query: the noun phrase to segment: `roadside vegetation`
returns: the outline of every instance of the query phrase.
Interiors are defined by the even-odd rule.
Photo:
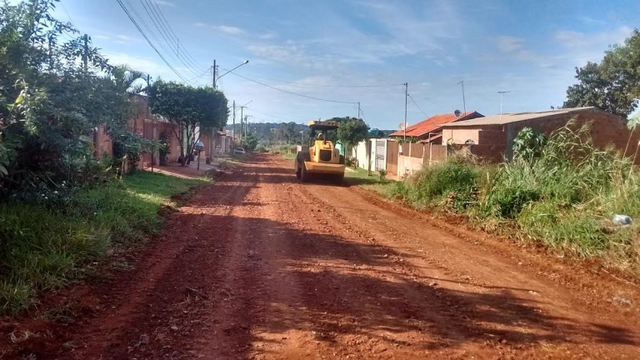
[[[184,129],[208,126],[218,128],[224,125],[227,116],[226,99],[223,94],[212,89],[190,88],[160,81],[151,84],[148,75],[121,65],[114,65],[94,47],[88,35],[82,35],[69,23],[58,21],[52,16],[58,1],[53,0],[8,1],[0,4],[0,141],[0,314],[14,314],[29,307],[39,292],[62,287],[73,279],[85,276],[103,259],[119,249],[140,241],[161,230],[160,207],[171,204],[172,196],[204,183],[204,180],[188,180],[136,170],[142,154],[159,151],[166,157],[163,141],[148,140],[130,129],[130,121],[136,118],[136,99],[141,93],[153,99],[152,111]],[[100,155],[94,143],[102,130],[112,139],[112,149]],[[187,130],[187,154],[197,139]]]
[[[122,180],[114,180],[100,186],[51,190],[44,190],[35,196],[40,198],[29,200],[14,198],[0,204],[0,235],[2,250],[0,254],[0,267],[4,270],[0,286],[0,312],[14,314],[30,306],[38,292],[61,288],[71,280],[87,276],[96,261],[103,259],[121,247],[126,247],[139,242],[160,231],[163,218],[157,215],[162,206],[176,206],[171,197],[207,183],[206,179],[186,179],[154,173],[139,171],[134,174],[124,176]]]
[[[548,139],[528,129],[522,130],[514,143],[514,160],[497,165],[479,163],[468,157],[454,157],[444,162],[424,168],[405,180],[394,184],[386,196],[398,199],[415,207],[465,214],[473,223],[485,230],[513,236],[519,240],[540,242],[551,248],[582,257],[605,256],[617,267],[640,273],[640,247],[637,222],[623,226],[614,224],[612,219],[615,214],[625,214],[637,220],[640,215],[640,173],[632,165],[632,159],[624,158],[614,150],[598,150],[591,142],[588,126],[576,129],[569,125],[551,134]]]

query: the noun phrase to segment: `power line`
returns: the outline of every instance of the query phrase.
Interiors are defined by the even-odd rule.
[[[147,24],[144,20],[143,16],[138,12],[135,6],[131,4],[130,0],[123,0],[128,4],[130,11],[138,20],[147,31],[160,46],[164,51],[170,55],[172,61],[176,59],[175,55],[173,53],[170,49],[168,50],[164,43],[158,38],[153,30]],[[196,75],[198,74],[192,71],[190,71]],[[169,47],[171,45],[167,44]]]
[[[426,118],[428,118],[429,117],[415,101],[411,95],[409,94],[407,94],[410,99],[415,106],[423,113]]]
[[[143,0],[148,4],[148,8],[151,10],[151,14],[156,18],[160,26],[159,30],[164,32],[167,36],[169,38],[168,42],[170,42],[176,50],[176,55],[180,60],[181,50],[183,53],[181,61],[185,62],[195,69],[201,69],[204,67],[191,60],[183,54],[189,54],[185,47],[180,48],[180,42],[178,37],[174,33],[164,15],[154,0]],[[149,14],[149,11],[146,12]]]
[[[73,20],[66,8],[62,2],[60,2],[61,7],[68,17],[69,21],[73,26],[75,28],[77,28]]]
[[[254,108],[247,107],[245,108],[259,114],[272,117],[278,119],[282,120],[285,119],[294,120],[294,118],[293,117],[277,115],[272,114],[255,110]],[[300,120],[299,118],[295,118],[295,120]]]
[[[176,40],[177,43],[179,40],[178,36],[175,33],[169,23],[164,14],[155,0],[150,0],[152,4],[153,5],[154,5],[157,12],[160,16],[171,34]],[[184,49],[183,49],[187,59],[189,59],[191,63],[192,63],[198,68],[202,68],[203,66],[196,60],[193,57],[185,47]]]
[[[252,77],[267,80],[278,82],[286,84],[301,86],[313,87],[328,88],[379,88],[400,86],[404,86],[404,84],[387,84],[365,85],[325,85],[305,83],[287,81],[259,76],[251,75]]]
[[[207,68],[202,74],[193,78],[188,81],[193,82],[194,82],[199,80],[206,75],[210,73],[211,69],[212,68]]]
[[[247,77],[232,72],[231,74],[255,83],[275,90],[305,98],[326,102],[336,103],[349,104],[357,104],[357,102],[347,101],[333,100],[320,98],[306,95],[293,92],[275,87]],[[228,71],[228,70],[223,68],[223,70]]]
[[[155,14],[152,13],[143,0],[139,0],[142,6],[155,27],[158,31],[159,35],[163,38],[171,50],[171,40],[168,39],[166,33],[162,27],[159,23],[159,18],[157,22],[156,19]],[[198,72],[201,69],[192,69],[192,67],[179,56],[179,50],[176,53],[176,59],[180,62],[190,71],[195,75],[198,76]]]
[[[190,85],[190,82],[183,77],[166,59],[151,41],[134,18],[122,1],[123,0],[116,0],[127,16],[145,39],[147,42],[153,49],[168,67],[181,79]]]

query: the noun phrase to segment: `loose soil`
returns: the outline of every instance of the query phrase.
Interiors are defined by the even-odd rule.
[[[640,291],[635,285],[614,279],[585,262],[573,263],[471,231],[385,201],[353,187],[297,183],[290,161],[264,154],[240,165],[213,185],[203,188],[178,211],[169,216],[164,234],[136,255],[135,269],[116,273],[110,278],[51,295],[57,306],[38,310],[43,316],[30,320],[11,319],[4,322],[0,334],[4,358],[69,359],[501,359],[640,359]]]

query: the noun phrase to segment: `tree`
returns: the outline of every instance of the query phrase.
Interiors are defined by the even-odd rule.
[[[175,82],[166,82],[159,80],[154,83],[150,90],[151,107],[153,112],[164,117],[176,125],[178,129],[174,129],[174,134],[179,142],[183,157],[182,166],[186,165],[190,154],[192,154],[200,133],[214,129],[220,129],[225,126],[228,116],[227,99],[223,93],[208,87],[200,87],[196,88]]]
[[[625,118],[638,107],[638,98],[640,98],[640,32],[636,29],[630,37],[626,39],[624,45],[615,45],[605,53],[605,57],[600,64],[589,62],[583,68],[576,68],[576,77],[579,82],[569,87],[567,91],[567,99],[563,106],[568,107],[594,106]]]
[[[51,16],[56,0],[32,0],[11,5],[6,1],[0,5],[0,62],[0,191],[4,193],[43,185],[56,188],[62,181],[73,182],[77,174],[92,166],[95,160],[91,151],[91,139],[98,125],[106,124],[109,129],[124,129],[132,109],[127,93],[119,89],[112,75],[113,68],[91,43],[91,39],[87,36],[73,38],[78,32],[69,24],[58,21]],[[62,35],[72,37],[71,41],[61,42]]]
[[[258,144],[258,140],[256,136],[252,133],[248,133],[246,137],[243,138],[243,145],[247,151],[251,151],[255,150]]]
[[[353,147],[368,138],[369,126],[361,119],[350,117],[345,117],[341,118],[333,118],[328,121],[333,121],[338,122],[339,126],[337,130],[334,134],[328,134],[331,139],[335,136],[334,142],[337,140],[348,148]]]

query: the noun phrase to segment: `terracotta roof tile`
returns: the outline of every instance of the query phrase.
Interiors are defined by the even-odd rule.
[[[436,115],[419,123],[409,126],[406,130],[406,136],[411,137],[419,137],[426,136],[428,133],[439,129],[441,125],[447,124],[456,121],[468,120],[479,117],[483,117],[483,115],[475,111],[463,113],[460,117],[456,117],[454,113]],[[404,131],[396,131],[388,136],[404,136]]]

